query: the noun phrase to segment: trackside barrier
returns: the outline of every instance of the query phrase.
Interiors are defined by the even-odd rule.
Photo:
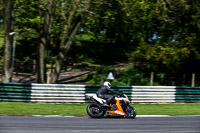
[[[0,102],[27,102],[50,103],[85,103],[92,102],[88,99],[86,99],[85,94],[88,93],[95,93],[98,89],[100,86],[91,85],[93,86],[79,85],[54,84],[35,84],[15,83],[0,83]],[[113,86],[112,88],[115,90],[121,90],[126,94],[127,94],[132,104],[133,103],[188,103],[193,103],[200,102],[200,87],[188,87],[166,86]]]

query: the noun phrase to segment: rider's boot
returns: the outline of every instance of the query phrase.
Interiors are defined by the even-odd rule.
[[[102,106],[106,107],[110,107],[111,106],[106,103],[105,102]]]
[[[112,97],[109,97],[103,105],[103,106],[111,108],[109,107],[111,107],[110,104],[111,102],[114,98],[114,96],[110,96]]]
[[[110,107],[109,103],[106,101],[105,104],[104,102],[102,106],[106,107]]]

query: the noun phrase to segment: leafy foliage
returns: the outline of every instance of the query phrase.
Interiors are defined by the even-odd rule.
[[[51,66],[58,54],[63,34],[66,28],[69,28],[69,31],[73,29],[76,23],[84,13],[89,13],[83,19],[69,52],[65,60],[64,65],[75,65],[81,67],[97,66],[101,65],[103,66],[93,77],[92,83],[96,84],[106,78],[106,76],[101,76],[110,71],[114,72],[117,76],[115,82],[122,85],[134,82],[140,84],[147,84],[146,78],[144,81],[138,81],[135,79],[142,76],[135,73],[143,73],[153,71],[157,73],[172,73],[176,74],[183,73],[199,73],[200,59],[200,50],[199,46],[200,40],[200,1],[196,0],[110,0],[108,1],[104,0],[92,1],[90,10],[84,11],[84,5],[86,5],[87,0],[80,1],[80,0],[73,1],[69,0],[59,0],[56,9],[52,29],[51,38],[51,42],[47,49],[50,53],[47,61],[47,66]],[[39,40],[41,31],[44,25],[44,13],[47,1],[37,0],[39,1],[29,0],[17,0],[15,4],[15,29],[17,32],[16,60],[22,64],[32,64],[32,60],[36,58]],[[134,67],[124,70],[114,70],[111,68],[103,67],[118,62],[123,62],[128,60],[133,61]],[[71,24],[71,28],[68,27],[67,22],[75,5],[77,9]],[[0,7],[0,12],[2,12],[3,6],[2,4]],[[0,23],[2,23],[1,18]]]
[[[101,84],[108,79],[107,78],[107,77],[110,72],[112,72],[114,76],[115,79],[110,81],[112,85],[144,85],[149,85],[149,77],[144,77],[144,74],[142,73],[136,68],[132,65],[125,69],[115,69],[111,67],[103,67],[98,69],[96,73],[92,74],[92,76],[90,82],[92,84]]]

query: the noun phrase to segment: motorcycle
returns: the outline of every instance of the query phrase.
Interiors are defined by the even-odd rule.
[[[119,116],[127,118],[135,118],[136,116],[136,110],[130,105],[129,104],[130,102],[126,94],[123,94],[122,91],[119,97],[115,97],[110,104],[110,107],[103,106],[103,104],[107,101],[105,100],[100,98],[95,94],[85,94],[85,96],[89,99],[90,99],[95,102],[94,103],[90,103],[87,107],[86,110],[88,114],[91,118],[101,118],[105,116],[105,117],[110,116]]]

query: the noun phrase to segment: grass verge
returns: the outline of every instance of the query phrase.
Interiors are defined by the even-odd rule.
[[[30,103],[10,102],[0,102],[0,114],[3,115],[52,115],[71,116],[83,116],[87,115],[86,110],[86,108],[88,104],[57,104],[37,103]],[[172,116],[183,115],[200,115],[200,103],[186,103],[184,104],[136,104],[132,105],[136,110],[137,111],[137,115],[168,115]]]

